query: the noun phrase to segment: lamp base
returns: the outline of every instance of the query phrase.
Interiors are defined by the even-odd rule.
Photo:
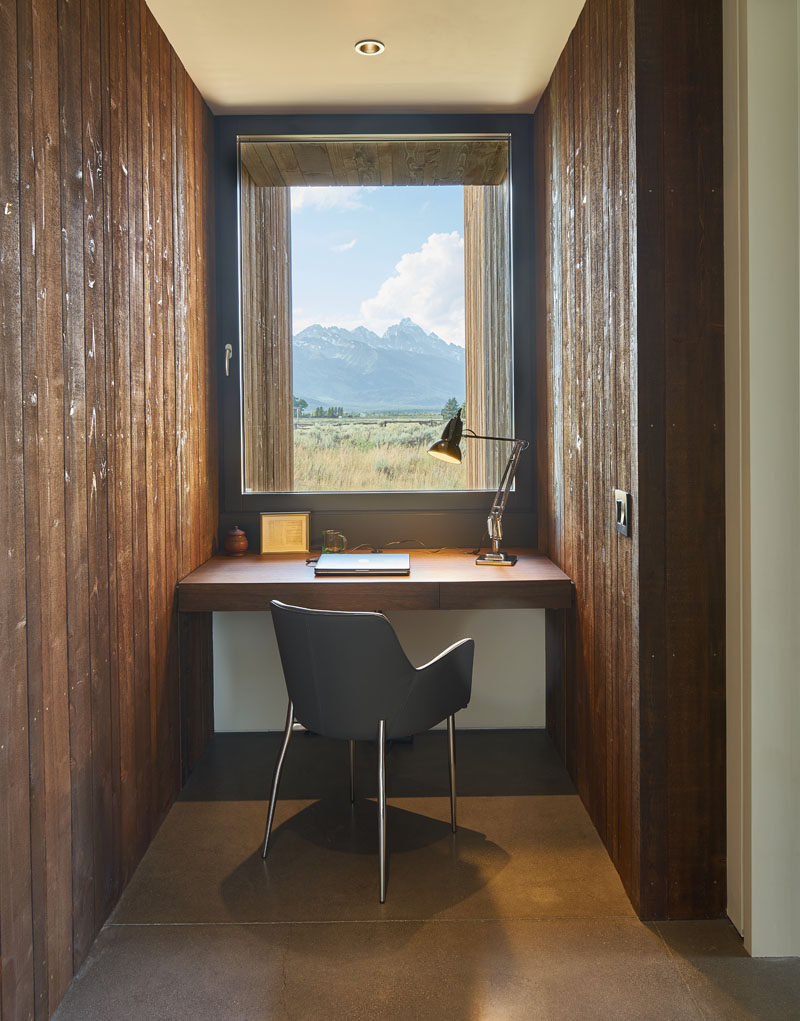
[[[496,552],[488,552],[480,554],[475,561],[476,565],[497,566],[514,566],[518,559],[516,555],[507,553],[503,551]]]

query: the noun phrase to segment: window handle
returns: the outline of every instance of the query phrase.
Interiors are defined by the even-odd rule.
[[[230,343],[226,343],[224,348],[225,362],[225,375],[228,376],[230,375],[229,366],[230,361],[232,357],[233,353],[232,345]]]

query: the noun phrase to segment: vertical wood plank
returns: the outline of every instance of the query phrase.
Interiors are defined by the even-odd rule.
[[[202,239],[200,251],[203,267],[201,301],[203,312],[203,331],[201,337],[201,347],[203,359],[201,391],[203,396],[203,422],[214,423],[218,422],[217,387],[218,346],[215,327],[216,319],[215,288],[215,228],[213,169],[214,163],[214,130],[212,114],[195,88],[196,99],[201,111],[202,133],[201,155]],[[201,537],[198,566],[216,552],[217,544],[219,504],[218,495],[218,434],[216,428],[208,427],[201,431],[204,483],[196,494],[202,502]],[[206,745],[214,733],[213,658],[211,651],[211,636],[209,631],[206,674],[200,679],[204,696],[204,738]]]
[[[112,458],[114,498],[115,592],[116,596],[117,688],[119,736],[119,776],[120,822],[118,850],[122,883],[129,877],[135,857],[139,817],[137,774],[136,711],[137,701],[134,627],[133,522],[133,478],[131,428],[131,325],[130,266],[135,263],[130,254],[127,88],[127,14],[124,0],[109,0],[109,88],[110,102],[109,151],[106,169],[110,182],[109,246],[111,255],[111,317],[107,322],[113,350],[110,384],[112,394],[114,440]]]
[[[510,320],[508,221],[508,193],[506,184],[464,187],[464,284],[465,288],[466,388],[465,423],[475,432],[485,435],[513,436],[511,367],[512,363]],[[466,483],[467,489],[495,489],[499,483],[510,451],[504,444],[469,444],[465,452]]]
[[[671,144],[662,149],[664,182],[664,276],[668,299],[665,327],[666,404],[665,455],[668,493],[674,494],[666,535],[668,617],[666,674],[670,719],[667,768],[675,782],[666,801],[671,852],[668,863],[668,912],[680,916],[698,902],[711,903],[720,914],[725,904],[724,600],[724,377],[716,368],[724,363],[722,260],[718,250],[722,235],[722,128],[722,68],[720,48],[714,44],[721,36],[721,3],[701,5],[680,4],[671,16],[669,36],[664,40],[664,131]],[[692,218],[681,215],[687,206],[699,212]],[[697,400],[698,380],[703,388],[703,400]],[[695,613],[693,602],[705,608],[702,614]]]
[[[641,740],[640,776],[641,816],[641,901],[647,914],[653,904],[667,904],[667,840],[650,838],[648,834],[667,836],[667,790],[663,780],[666,772],[667,738],[667,712],[664,665],[666,660],[666,506],[662,486],[651,484],[657,480],[665,481],[665,319],[667,298],[664,279],[663,169],[660,154],[663,143],[663,56],[661,36],[664,12],[662,0],[655,0],[646,6],[637,5],[635,17],[636,141],[637,217],[636,228],[638,350],[638,402],[643,413],[639,423],[639,462],[646,466],[652,483],[639,482],[638,540],[640,601],[638,626],[641,664],[639,700]]]
[[[245,489],[255,492],[292,491],[293,473],[291,341],[290,189],[256,186],[246,169],[242,167],[242,350],[243,404],[247,442],[245,446]],[[197,230],[205,229],[200,222]]]
[[[205,212],[203,250],[205,255],[204,298],[205,330],[202,338],[204,357],[204,392],[206,400],[206,428],[202,430],[204,444],[203,454],[206,482],[200,493],[204,504],[203,541],[200,553],[202,563],[217,551],[217,539],[219,528],[219,434],[216,424],[218,420],[218,354],[219,346],[216,328],[216,220],[214,197],[214,119],[208,106],[202,102],[203,120],[203,207]],[[213,699],[209,707],[213,712]]]
[[[591,78],[594,62],[591,50],[591,8],[580,22],[575,49],[575,135],[579,149],[576,155],[575,217],[577,274],[576,292],[576,328],[579,347],[578,461],[581,466],[580,506],[578,513],[578,530],[582,535],[580,558],[584,591],[582,635],[585,670],[585,695],[582,724],[588,756],[587,764],[604,760],[605,688],[597,676],[596,649],[598,616],[602,611],[597,599],[594,523],[597,509],[594,502],[600,496],[595,473],[595,451],[593,444],[595,433],[594,408],[597,388],[594,363],[591,283],[595,256],[592,243],[590,208],[592,183],[591,122],[594,105]],[[590,808],[599,832],[605,837],[607,833],[606,810],[602,774],[589,766],[586,771],[585,782]]]
[[[26,635],[27,641],[30,803],[30,859],[32,916],[34,1016],[41,1016],[47,1010],[47,969],[45,883],[45,851],[43,777],[43,725],[41,587],[38,565],[40,555],[38,482],[39,468],[39,445],[37,441],[38,392],[35,350],[36,232],[35,144],[36,134],[33,86],[33,20],[31,3],[18,4],[19,138],[20,166],[20,235],[24,466],[24,502],[26,565]]]
[[[171,118],[173,127],[172,208],[174,247],[175,307],[174,336],[175,354],[176,475],[174,479],[178,518],[181,524],[178,534],[178,576],[182,577],[189,572],[187,550],[188,544],[188,515],[189,493],[186,483],[187,465],[187,403],[185,382],[187,370],[188,296],[188,283],[185,269],[187,260],[185,163],[186,159],[186,131],[183,99],[185,71],[174,52],[171,58]]]
[[[588,153],[592,169],[589,185],[589,220],[591,237],[605,237],[607,243],[592,250],[590,287],[591,357],[593,385],[592,416],[592,453],[594,488],[592,503],[592,523],[596,618],[594,652],[598,680],[595,705],[598,719],[598,737],[605,765],[605,777],[598,778],[601,785],[597,795],[604,807],[605,830],[613,858],[618,858],[618,832],[616,822],[618,811],[616,772],[617,734],[614,713],[616,703],[617,681],[612,652],[614,607],[611,583],[611,541],[615,531],[611,500],[615,470],[615,448],[609,436],[613,427],[613,409],[610,398],[609,300],[608,289],[610,232],[606,201],[609,185],[609,162],[604,140],[604,130],[608,120],[607,50],[603,43],[609,35],[605,3],[598,3],[592,8],[587,46],[590,93],[595,97],[588,121],[589,144]],[[603,674],[611,681],[603,684]]]
[[[558,225],[561,231],[554,240],[558,247],[561,285],[558,297],[558,332],[553,347],[560,352],[560,366],[563,382],[562,387],[561,420],[558,425],[561,438],[560,455],[564,500],[562,553],[566,571],[577,582],[577,548],[574,542],[574,508],[573,499],[576,483],[581,484],[573,460],[574,438],[572,434],[577,373],[575,331],[575,230],[574,215],[575,171],[573,42],[570,38],[555,73],[559,80],[558,96],[559,104],[554,116],[560,123],[556,158],[559,169],[559,186],[556,198],[560,206]],[[579,693],[582,689],[583,658],[576,645],[573,656],[574,672],[568,674],[567,706],[565,712],[565,735],[566,765],[578,783],[578,749],[576,739],[580,709]],[[582,586],[577,600],[584,598]]]
[[[177,493],[173,483],[177,471],[175,389],[175,273],[172,198],[173,137],[171,76],[172,50],[164,34],[159,30],[160,59],[161,159],[160,188],[163,231],[166,239],[162,252],[163,274],[166,305],[166,320],[163,338],[163,372],[164,398],[162,402],[164,447],[164,572],[161,580],[164,611],[164,629],[162,633],[164,696],[157,737],[158,761],[153,764],[160,784],[155,798],[160,822],[180,788],[180,719],[178,645],[178,627],[175,585],[178,578],[178,535],[180,524],[177,511]],[[207,414],[203,412],[199,421],[207,422]]]
[[[109,627],[109,710],[111,765],[111,896],[115,900],[123,884],[123,806],[125,795],[123,777],[125,749],[122,718],[126,711],[122,692],[130,688],[126,633],[118,611],[120,567],[119,549],[124,547],[117,523],[118,488],[118,459],[116,382],[117,344],[114,313],[119,256],[115,234],[115,206],[119,205],[119,181],[112,172],[114,143],[120,132],[111,80],[115,69],[119,74],[119,61],[115,54],[112,62],[111,21],[103,0],[99,0],[101,81],[101,178],[103,201],[103,224],[102,241],[104,288],[104,325],[106,452],[107,458],[106,485]],[[123,594],[129,591],[124,583],[123,576]]]
[[[596,655],[610,681],[606,688],[604,731],[606,777],[605,790],[607,838],[614,860],[619,860],[619,758],[617,709],[619,690],[615,651],[616,596],[613,581],[615,567],[614,518],[610,511],[617,475],[613,389],[613,366],[615,351],[611,341],[612,298],[610,291],[611,246],[614,242],[610,194],[613,166],[609,150],[610,96],[608,4],[604,2],[596,5],[593,12],[593,31],[595,52],[592,79],[593,92],[600,98],[595,104],[592,128],[592,161],[601,166],[601,173],[593,175],[592,230],[607,240],[594,260],[592,288],[596,391],[594,418],[602,426],[595,434],[595,471],[599,486],[594,519],[595,548],[599,553],[601,583],[598,595],[602,613],[597,630]]]
[[[533,164],[539,170],[534,179],[533,215],[535,227],[533,237],[533,267],[535,292],[534,315],[534,337],[538,339],[546,335],[552,312],[547,297],[553,293],[550,285],[549,264],[550,249],[545,240],[548,221],[545,205],[551,194],[550,125],[549,98],[543,97],[533,129]],[[551,395],[553,389],[552,368],[548,345],[536,342],[535,346],[536,410],[537,515],[538,523],[538,549],[545,554],[549,553],[552,543],[553,520],[556,513],[552,500],[554,470]]]
[[[0,0],[0,37],[4,58],[0,67],[0,225],[0,337],[3,357],[0,363],[0,460],[4,466],[0,486],[0,590],[4,594],[0,602],[0,718],[3,722],[3,739],[0,743],[0,860],[4,864],[0,872],[0,1016],[5,1018],[30,1017],[34,1010],[31,872],[26,617],[26,560],[24,494],[22,323],[22,287],[20,257],[20,152],[18,126],[18,84],[16,7],[8,0]]]
[[[81,7],[82,136],[83,153],[84,339],[85,352],[88,570],[91,685],[92,794],[94,883],[93,904],[95,934],[110,911],[116,895],[114,832],[115,801],[112,774],[111,655],[108,536],[109,532],[108,497],[108,455],[106,398],[106,368],[104,238],[103,122],[100,0],[83,0]]]
[[[639,506],[636,482],[638,475],[635,444],[637,409],[633,396],[637,388],[636,290],[633,281],[633,245],[630,238],[636,222],[635,176],[632,172],[635,159],[635,94],[631,56],[634,46],[633,0],[611,0],[608,23],[619,28],[611,33],[610,62],[611,84],[610,128],[613,144],[611,155],[613,172],[610,199],[614,227],[612,273],[613,287],[611,304],[614,327],[612,337],[615,364],[613,391],[615,431],[610,441],[614,443],[618,475],[615,485],[632,492],[634,506]],[[614,620],[616,671],[621,686],[618,704],[618,761],[620,804],[618,815],[620,872],[629,877],[635,903],[640,901],[638,868],[640,830],[630,821],[639,819],[638,785],[634,781],[634,763],[639,761],[638,728],[638,631],[634,630],[633,609],[638,606],[637,571],[638,527],[634,519],[633,543],[615,534],[615,616]],[[627,338],[627,344],[618,345],[618,338]]]
[[[551,419],[546,425],[552,469],[552,510],[548,512],[548,545],[552,556],[564,562],[565,502],[564,424],[566,420],[564,408],[563,339],[563,283],[561,251],[561,241],[563,233],[564,185],[560,156],[561,152],[562,124],[560,116],[566,84],[564,74],[557,69],[552,81],[553,96],[547,98],[544,147],[547,160],[547,172],[543,179],[548,192],[542,203],[543,216],[538,232],[546,249],[544,264],[551,286],[547,288],[545,331],[550,331],[554,341],[545,354],[548,367],[546,378],[549,382],[547,412]],[[566,745],[566,719],[565,715],[565,749]]]
[[[84,288],[82,98],[81,63],[74,57],[81,52],[81,0],[59,0],[58,9],[60,139],[62,307],[65,381],[63,415],[65,442],[64,460],[66,581],[68,648],[72,833],[72,903],[89,905],[87,910],[73,914],[73,965],[76,969],[85,957],[95,933],[93,884],[94,868],[93,816],[92,705],[89,629],[88,546],[87,517],[88,511],[86,441],[87,428],[84,326]]]
[[[151,784],[151,736],[150,631],[160,625],[158,606],[151,622],[149,605],[148,514],[149,493],[147,487],[146,464],[147,427],[145,406],[146,383],[144,308],[144,249],[142,141],[142,68],[145,43],[141,30],[143,0],[127,0],[125,13],[127,90],[126,101],[127,131],[127,195],[129,330],[129,380],[132,535],[133,613],[133,740],[135,799],[134,821],[129,870],[133,869],[147,847],[154,829]]]
[[[165,480],[163,474],[164,445],[162,400],[164,396],[163,355],[164,298],[161,254],[163,247],[162,214],[160,195],[160,130],[158,29],[148,9],[135,3],[131,9],[131,17],[137,17],[141,39],[141,122],[143,205],[143,272],[142,281],[144,314],[143,325],[144,407],[145,444],[143,452],[143,478],[146,495],[146,516],[147,554],[154,564],[162,565],[164,534],[164,500]],[[160,637],[161,622],[163,617],[161,570],[151,570],[147,576],[147,600],[152,623],[148,635],[148,674],[149,688],[147,723],[151,788],[147,793],[148,802],[155,807],[157,782],[152,772],[152,764],[158,753],[156,737],[162,679]]]
[[[184,74],[182,100],[184,111],[186,142],[185,170],[186,174],[185,198],[186,202],[185,219],[186,239],[184,272],[186,276],[187,307],[191,316],[199,306],[196,254],[196,204],[198,197],[196,193],[196,141],[193,88],[190,78]],[[196,381],[198,372],[197,355],[191,344],[191,325],[187,335],[187,348],[185,366],[185,402],[184,409],[187,441],[186,458],[184,462],[185,486],[187,495],[185,536],[188,541],[189,563],[194,564],[197,560],[199,548],[197,529],[195,485],[200,462],[200,439],[189,426],[192,416],[199,413]]]
[[[26,26],[32,102],[23,115],[31,156],[24,166],[30,191],[28,244],[21,250],[28,268],[22,317],[29,322],[30,334],[24,343],[28,411],[25,422],[26,479],[26,541],[29,545],[27,618],[37,622],[29,633],[29,714],[31,731],[32,849],[36,1015],[46,1015],[60,999],[72,975],[72,898],[70,777],[67,657],[64,467],[64,374],[62,332],[61,234],[58,81],[58,25],[56,4],[50,0],[33,0],[21,13]],[[26,469],[30,454],[32,472]]]

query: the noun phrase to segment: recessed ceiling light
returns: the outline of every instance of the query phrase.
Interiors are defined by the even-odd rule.
[[[354,48],[357,53],[369,56],[381,54],[385,49],[384,43],[373,39],[365,39],[356,43]]]

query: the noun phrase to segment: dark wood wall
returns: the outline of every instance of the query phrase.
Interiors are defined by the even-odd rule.
[[[535,115],[537,240],[540,546],[575,580],[578,606],[563,642],[563,660],[548,663],[548,725],[638,912],[645,918],[720,916],[725,904],[724,640],[721,8],[717,0],[588,0]],[[632,492],[633,534],[627,539],[614,530],[613,488]],[[559,621],[551,614],[547,627],[557,636]]]
[[[142,0],[0,0],[0,383],[2,463],[0,505],[0,931],[2,1020],[50,1016],[178,790],[180,777],[179,671],[174,583],[210,555],[216,531],[217,483],[212,335],[211,115]]]

